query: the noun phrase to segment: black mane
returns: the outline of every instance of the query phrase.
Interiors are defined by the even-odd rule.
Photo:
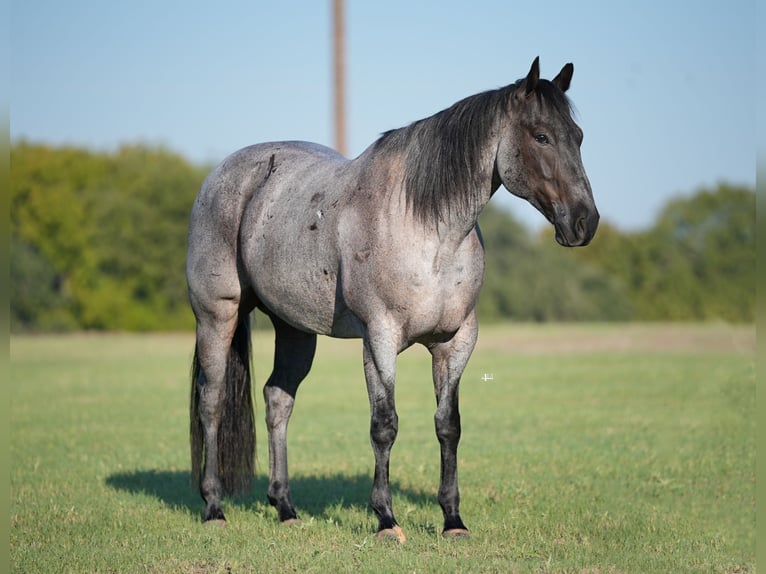
[[[506,87],[480,93],[461,100],[441,112],[402,128],[385,132],[375,144],[376,150],[403,153],[405,165],[404,182],[407,200],[417,218],[436,223],[453,215],[464,216],[473,211],[479,199],[482,172],[480,162],[482,152],[498,116],[507,112],[509,98],[518,89],[523,89],[524,81],[520,80]],[[558,112],[571,115],[571,105],[566,95],[548,81],[540,79],[535,90],[538,100],[552,106]]]

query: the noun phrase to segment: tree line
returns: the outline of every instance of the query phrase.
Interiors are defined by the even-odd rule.
[[[188,218],[193,200],[210,167],[194,165],[167,149],[135,145],[108,152],[16,142],[11,147],[10,311],[12,331],[113,330],[187,330],[195,324],[187,300],[184,270]],[[486,248],[486,275],[478,309],[481,320],[553,321],[694,320],[754,321],[755,309],[755,194],[752,189],[723,184],[669,201],[650,229],[627,233],[603,221],[591,246],[583,249],[564,249],[555,244],[552,229],[533,234],[508,213],[489,204],[479,220]]]

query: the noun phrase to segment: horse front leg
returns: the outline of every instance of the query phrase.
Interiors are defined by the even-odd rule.
[[[398,432],[398,416],[396,412],[394,399],[395,367],[397,352],[395,345],[377,340],[373,343],[369,337],[365,337],[363,346],[364,368],[370,405],[371,420],[370,429],[371,443],[375,459],[374,481],[370,501],[370,505],[377,515],[379,522],[377,537],[381,539],[393,539],[403,543],[406,538],[393,513],[389,477],[389,469],[390,453]]]
[[[462,520],[459,511],[460,499],[458,481],[457,449],[461,434],[458,391],[460,378],[476,343],[478,330],[475,314],[472,314],[466,322],[450,341],[428,346],[432,356],[432,367],[437,407],[434,419],[437,438],[440,444],[441,456],[441,468],[438,500],[443,512],[444,522],[443,535],[449,537],[468,536],[469,532]]]

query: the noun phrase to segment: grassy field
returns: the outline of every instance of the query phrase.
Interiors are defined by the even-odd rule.
[[[10,558],[13,572],[176,572],[196,574],[254,572],[539,572],[608,573],[755,572],[755,334],[754,327],[661,325],[604,325],[534,326],[485,327],[461,385],[463,436],[460,449],[462,514],[473,535],[467,540],[442,540],[440,511],[436,501],[440,460],[433,428],[434,403],[427,352],[412,348],[400,357],[397,390],[400,432],[391,460],[395,512],[409,539],[405,545],[375,542],[376,521],[367,506],[372,470],[367,403],[358,341],[321,340],[314,369],[301,389],[289,433],[292,487],[302,526],[280,527],[266,497],[267,452],[262,399],[257,391],[258,470],[250,496],[226,501],[227,527],[201,525],[202,502],[190,485],[187,430],[188,371],[193,339],[188,335],[89,335],[12,337],[10,373]],[[257,333],[254,342],[256,381],[259,389],[268,374],[272,346],[269,333]]]

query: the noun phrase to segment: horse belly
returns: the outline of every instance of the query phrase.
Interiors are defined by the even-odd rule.
[[[259,302],[270,311],[291,325],[304,331],[322,334],[332,334],[336,321],[336,315],[342,315],[343,308],[338,301],[338,263],[330,228],[333,223],[318,215],[319,209],[309,214],[294,212],[289,217],[277,212],[263,211],[260,215],[254,210],[253,217],[246,217],[247,229],[242,229],[243,265],[250,284]]]
[[[334,313],[337,270],[334,266],[317,258],[313,250],[301,250],[300,246],[271,243],[267,242],[255,249],[250,259],[251,265],[250,280],[259,301],[269,310],[291,325],[305,331],[328,335],[332,329]]]

